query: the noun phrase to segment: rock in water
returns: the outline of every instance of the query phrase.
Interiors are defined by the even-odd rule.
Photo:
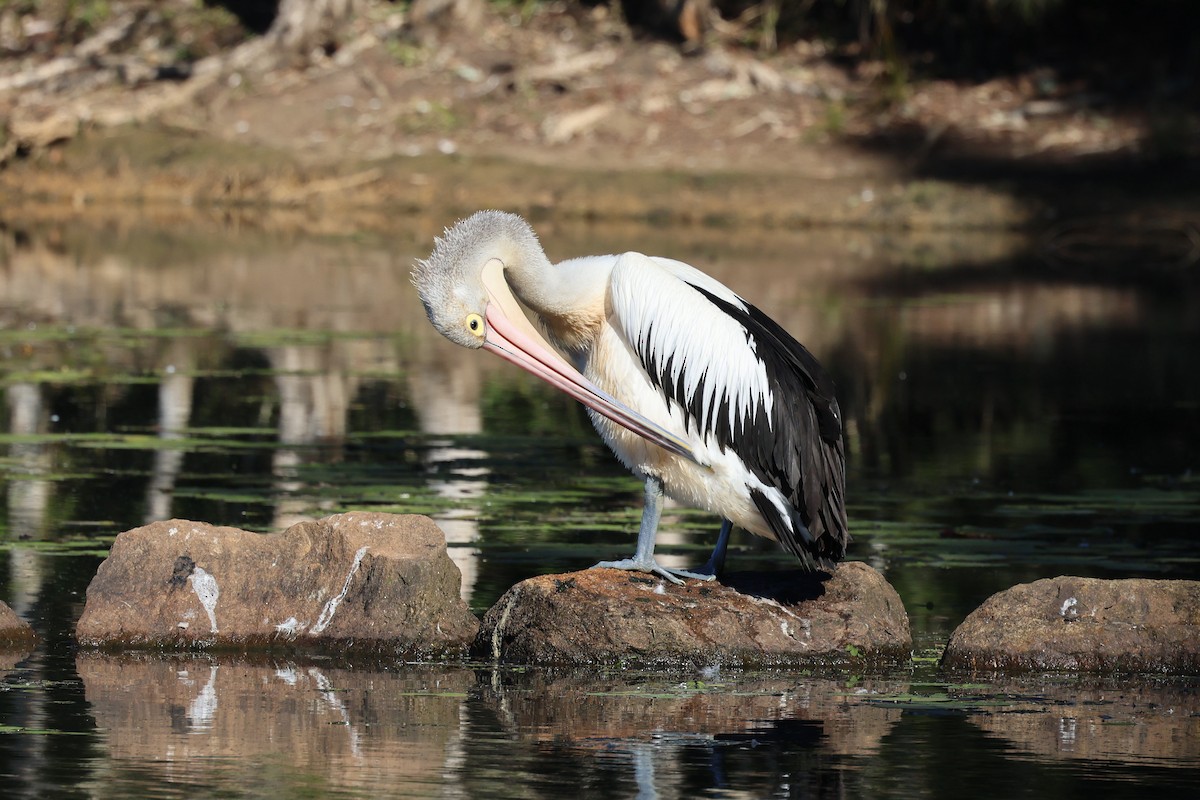
[[[79,643],[93,646],[261,648],[352,650],[406,658],[461,657],[478,631],[478,621],[459,596],[461,575],[448,556],[443,533],[427,517],[366,513],[346,513],[295,525],[282,533],[267,535],[183,520],[158,522],[120,534],[87,590],[87,602],[76,631]]]
[[[22,650],[30,648],[36,644],[37,638],[31,626],[23,620],[4,602],[0,600],[0,650]]]
[[[1114,580],[1063,576],[1019,585],[993,595],[967,617],[951,636],[942,662],[946,667],[982,670],[1062,670],[1096,672],[1168,672],[1195,673],[1200,671],[1200,581],[1128,579]]]
[[[836,663],[887,663],[909,658],[912,645],[907,615],[897,593],[876,570],[860,562],[845,562],[830,575],[798,572],[729,575],[724,584],[689,581],[681,587],[641,573],[597,569],[531,578],[512,587],[487,613],[473,651],[474,657],[510,663],[571,665],[620,664],[635,666],[796,666]]]

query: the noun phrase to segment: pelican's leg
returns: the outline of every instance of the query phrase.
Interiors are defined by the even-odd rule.
[[[676,584],[683,584],[682,578],[691,578],[703,580],[713,580],[715,574],[707,574],[667,568],[658,564],[654,557],[655,540],[662,509],[664,495],[662,481],[652,476],[646,478],[645,489],[645,503],[637,543],[636,551],[633,557],[616,561],[603,561],[596,564],[593,568],[607,568],[646,572],[658,575]]]
[[[695,575],[699,577],[706,577],[711,580],[719,576],[723,570],[733,522],[727,519],[723,519],[717,542],[709,559],[704,566],[695,571]]]

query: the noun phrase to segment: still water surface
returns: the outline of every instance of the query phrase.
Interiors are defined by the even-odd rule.
[[[432,514],[446,531],[469,604],[481,613],[517,580],[629,554],[640,511],[641,488],[604,449],[579,408],[499,361],[447,344],[427,325],[406,273],[448,219],[398,219],[396,234],[317,237],[197,220],[175,226],[12,224],[0,228],[0,345],[7,431],[0,439],[0,597],[32,623],[44,642],[35,652],[0,655],[0,777],[6,796],[153,797],[783,797],[1136,796],[1200,786],[1200,702],[1193,678],[1083,681],[1042,677],[972,684],[936,671],[937,651],[957,622],[990,594],[1016,583],[1059,574],[1199,578],[1197,445],[1200,431],[1200,284],[1194,264],[1156,257],[1105,263],[1102,249],[1048,260],[1035,240],[987,233],[903,235],[846,231],[759,232],[543,222],[538,226],[551,257],[634,249],[681,258],[711,272],[781,321],[827,363],[839,386],[848,435],[851,556],[880,568],[905,599],[918,645],[913,666],[884,675],[711,672],[700,675],[592,674],[286,659],[116,657],[76,652],[70,637],[89,581],[116,532],[172,515],[265,531],[346,509]],[[712,544],[717,520],[686,509],[668,509],[659,543],[666,563],[699,564]],[[770,543],[734,537],[731,569],[792,567]]]

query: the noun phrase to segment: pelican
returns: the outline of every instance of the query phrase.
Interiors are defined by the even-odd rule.
[[[679,584],[685,578],[712,580],[722,571],[732,526],[777,541],[811,570],[831,568],[844,554],[849,537],[844,507],[844,452],[841,417],[832,382],[813,355],[768,316],[708,275],[680,261],[630,252],[550,262],[531,226],[520,216],[498,211],[479,211],[447,228],[428,259],[416,262],[412,278],[430,321],[448,339],[467,348],[487,350],[524,369],[584,404],[597,431],[621,462],[644,482],[645,504],[633,557],[594,566],[652,573]],[[654,545],[665,494],[683,505],[710,510],[723,518],[716,545],[708,562],[697,570],[668,569],[655,561]],[[542,332],[532,325],[521,304],[538,318]]]

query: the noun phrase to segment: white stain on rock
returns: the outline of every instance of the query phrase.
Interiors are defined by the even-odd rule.
[[[275,625],[275,632],[291,638],[295,637],[300,631],[307,627],[307,623],[300,622],[293,616],[281,623]]]
[[[219,596],[219,588],[215,577],[200,567],[196,567],[188,579],[191,583],[193,590],[207,614],[209,619],[211,633],[217,633],[218,629],[215,612]]]
[[[338,607],[347,594],[354,577],[360,567],[362,560],[370,547],[363,545],[356,553],[349,571],[345,579],[341,591],[327,602],[318,618],[310,630],[310,635],[317,635],[323,632],[332,620]]]

